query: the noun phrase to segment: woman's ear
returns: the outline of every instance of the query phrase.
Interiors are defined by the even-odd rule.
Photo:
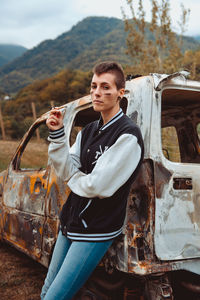
[[[121,99],[124,95],[125,91],[125,89],[123,88],[119,90],[120,95],[119,96]]]

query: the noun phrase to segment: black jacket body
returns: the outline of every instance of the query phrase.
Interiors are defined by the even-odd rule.
[[[122,230],[126,213],[126,209],[127,201],[131,185],[137,175],[143,159],[144,149],[142,136],[139,128],[126,115],[124,115],[101,131],[101,121],[96,121],[89,124],[82,130],[80,155],[81,171],[86,174],[90,174],[92,171],[99,157],[117,141],[120,136],[126,134],[135,136],[137,138],[137,142],[141,149],[141,156],[137,167],[133,170],[132,174],[126,182],[122,186],[116,187],[116,191],[112,196],[105,198],[89,198],[81,197],[73,192],[71,192],[65,204],[64,205],[60,215],[61,229],[63,234],[74,240],[87,241],[102,241],[111,239],[120,234]],[[126,160],[127,158],[123,156],[123,149],[122,147],[121,156],[121,160]],[[113,153],[113,159],[115,159],[115,153]],[[126,143],[122,146],[126,148]],[[116,176],[120,176],[120,174],[116,174]]]

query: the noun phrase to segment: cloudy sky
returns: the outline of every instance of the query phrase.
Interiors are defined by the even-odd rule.
[[[53,39],[65,32],[71,29],[72,26],[83,19],[88,16],[105,16],[122,18],[121,7],[123,7],[128,15],[130,15],[129,9],[127,7],[126,0],[101,0],[97,1],[93,0],[0,0],[0,43],[9,43],[22,45],[28,48],[36,46],[41,42],[47,39]],[[184,4],[185,8],[190,8],[191,11],[188,26],[187,35],[200,35],[200,19],[199,15],[200,9],[200,0],[171,0],[171,16],[173,20],[174,29],[177,31],[178,27],[177,23],[181,14],[180,3]],[[147,15],[147,21],[150,10],[150,0],[143,0],[143,1]]]

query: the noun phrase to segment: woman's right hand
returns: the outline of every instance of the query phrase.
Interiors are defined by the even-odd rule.
[[[52,108],[52,110],[51,110],[49,115],[46,121],[46,124],[49,129],[53,131],[56,130],[57,130],[63,127],[63,116],[61,111],[57,108]]]

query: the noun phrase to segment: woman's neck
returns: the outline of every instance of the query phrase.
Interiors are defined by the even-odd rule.
[[[120,108],[121,107],[117,107],[115,108],[111,111],[108,112],[106,111],[101,112],[101,115],[103,122],[104,125],[107,123],[119,112]]]

